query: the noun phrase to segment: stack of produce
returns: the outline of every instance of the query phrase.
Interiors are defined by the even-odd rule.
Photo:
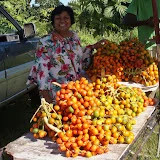
[[[95,52],[93,63],[91,67],[87,70],[87,74],[93,82],[97,77],[104,77],[107,75],[115,75],[119,82],[120,81],[131,81],[142,84],[145,86],[150,86],[154,85],[158,83],[158,71],[157,62],[155,58],[156,57],[151,57],[149,53],[141,43],[136,39],[129,39],[131,40],[126,40],[121,42],[119,45],[108,40],[98,48],[96,54]]]
[[[49,104],[42,98],[42,103],[32,118],[33,124],[30,130],[33,134],[35,138],[42,138],[48,136],[55,142],[59,145],[59,150],[65,153],[67,157],[75,157],[79,155],[87,157],[108,152],[108,144],[125,143],[129,144],[134,140],[134,135],[132,131],[132,127],[136,122],[134,118],[136,116],[143,112],[148,105],[154,105],[155,102],[154,99],[148,98],[145,94],[141,89],[128,87],[115,83],[117,81],[115,76],[109,76],[106,78],[96,79],[94,83],[89,83],[87,79],[83,77],[75,82],[71,81],[67,84],[61,85],[61,90],[57,91],[56,101],[56,105]]]

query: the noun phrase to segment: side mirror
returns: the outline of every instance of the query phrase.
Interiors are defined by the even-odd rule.
[[[25,38],[30,38],[35,36],[36,32],[36,28],[34,24],[32,23],[26,23],[28,24],[24,24],[24,34]]]

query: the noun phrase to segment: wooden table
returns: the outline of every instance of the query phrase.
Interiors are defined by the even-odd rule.
[[[34,139],[32,134],[31,133],[27,133],[16,140],[6,145],[3,151],[3,160],[8,160],[12,159],[17,160],[69,160],[74,158],[66,158],[63,153],[58,150],[58,146],[57,144],[52,142],[49,138],[41,139]],[[110,152],[92,157],[88,159],[95,160],[118,160],[123,159],[124,156],[129,149],[131,145],[125,144],[110,144],[109,147],[109,151]],[[135,141],[141,131],[145,126],[147,122],[152,116],[153,114],[156,110],[156,106],[148,106],[144,112],[139,115],[136,119],[137,123],[135,124],[133,128],[133,132],[135,135]],[[77,157],[73,159],[75,160],[84,160],[89,158],[82,157]]]

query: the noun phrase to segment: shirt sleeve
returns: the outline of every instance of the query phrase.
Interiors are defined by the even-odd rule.
[[[129,13],[133,14],[137,16],[138,14],[138,0],[132,0],[132,1],[129,5],[127,11],[127,13]]]
[[[30,72],[29,75],[28,79],[27,84],[34,83],[38,85],[39,90],[50,90],[50,81],[49,74],[48,65],[50,62],[50,57],[47,52],[47,47],[45,46],[40,42],[37,47],[36,53],[36,57],[37,57],[35,61],[35,63],[32,67]]]

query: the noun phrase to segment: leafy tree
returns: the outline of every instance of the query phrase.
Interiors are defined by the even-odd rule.
[[[109,2],[108,0],[108,5],[105,9],[104,14],[105,16],[110,18],[112,19],[112,23],[116,23],[114,24],[119,25],[121,24],[122,17],[123,18],[126,13],[126,8],[127,10],[128,4],[132,1],[130,0],[110,0]]]
[[[90,30],[90,29],[94,31],[94,35],[101,35],[109,28],[114,29],[118,29],[118,26],[120,26],[121,20],[122,18],[125,14],[127,8],[127,4],[130,3],[130,0],[78,0],[74,0],[69,3],[69,4],[74,10],[76,18],[77,22],[78,21],[80,28],[86,28]]]
[[[60,4],[59,0],[36,0],[35,2],[41,5],[39,6],[42,8],[49,8],[54,7]]]
[[[7,1],[1,1],[0,4],[1,5],[7,10],[10,15],[11,13],[11,16],[17,20],[20,25],[25,24],[23,23],[35,22],[35,15],[31,16],[28,11],[28,7],[26,1],[24,0],[18,1],[20,0],[9,0]],[[14,26],[9,23],[8,25],[8,21],[6,21],[3,17],[1,20],[1,24],[5,27],[3,27],[4,31],[6,30],[10,30],[14,29]]]
[[[30,5],[31,0],[8,0],[6,1],[0,1],[0,5],[4,6],[9,13],[18,21],[20,25],[23,25],[25,23],[29,23],[31,22],[35,24],[36,26],[36,30],[38,35],[41,36],[47,34],[51,29],[50,18],[50,14],[54,7],[60,4],[59,0],[39,0],[35,2],[40,4],[40,6],[38,7],[34,6],[34,4],[32,8]],[[14,27],[10,25],[8,29],[12,29]],[[3,22],[5,22],[7,23],[4,19]],[[1,22],[0,24],[5,24]],[[8,28],[8,25],[4,25],[7,26]]]
[[[9,1],[4,1],[0,2],[0,4],[4,6],[7,10],[20,24],[27,23],[28,23],[34,20],[35,17],[30,15],[30,13],[28,11],[28,6],[25,0],[7,0]]]

